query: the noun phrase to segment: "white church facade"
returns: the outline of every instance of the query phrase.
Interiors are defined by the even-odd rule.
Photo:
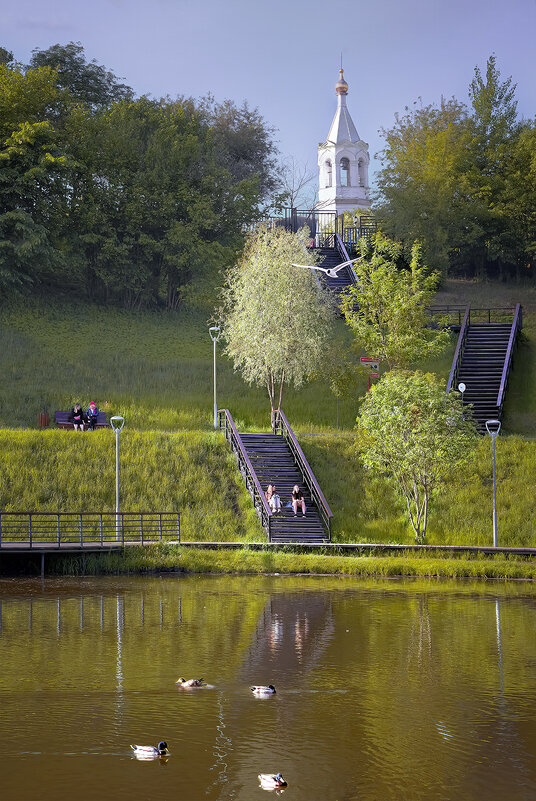
[[[368,173],[370,161],[367,143],[361,140],[346,105],[348,85],[343,76],[343,70],[341,67],[339,79],[335,85],[337,97],[337,108],[326,141],[318,145],[319,188],[316,209],[322,212],[333,212],[338,215],[358,209],[367,210],[370,206]]]

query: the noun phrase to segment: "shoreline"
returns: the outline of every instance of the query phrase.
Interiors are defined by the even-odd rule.
[[[267,549],[257,550],[244,543],[238,548],[227,548],[214,549],[166,544],[157,546],[131,547],[116,553],[60,556],[48,554],[46,576],[150,575],[163,574],[265,575],[340,576],[378,578],[469,578],[483,580],[521,581],[536,581],[536,559],[531,555],[521,556],[514,553],[499,553],[489,558],[480,553],[430,557],[429,553],[385,555],[354,555],[298,553],[280,547],[276,550]],[[19,570],[17,575],[32,576],[27,570]]]

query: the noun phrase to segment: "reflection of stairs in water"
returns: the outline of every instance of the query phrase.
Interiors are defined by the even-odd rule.
[[[335,632],[331,599],[325,594],[312,591],[299,592],[274,593],[267,603],[258,620],[257,628],[248,654],[243,665],[242,672],[246,681],[256,675],[264,676],[267,670],[277,671],[273,678],[275,683],[281,675],[290,675],[305,674],[315,669],[319,663]]]
[[[304,482],[302,474],[294,460],[292,453],[284,437],[280,435],[269,433],[242,433],[241,439],[261,487],[265,488],[270,484],[274,484],[281,499],[282,511],[273,515],[270,525],[271,541],[285,543],[297,542],[316,543],[326,542],[327,538],[319,513]],[[299,508],[296,518],[292,508],[287,508],[286,504],[290,501],[293,488],[297,483],[304,495],[307,515],[303,517]]]

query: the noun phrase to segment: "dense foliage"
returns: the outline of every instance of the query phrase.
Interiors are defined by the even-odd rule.
[[[341,306],[345,319],[355,336],[357,346],[369,356],[378,358],[389,369],[406,367],[439,354],[448,345],[449,337],[446,331],[431,330],[427,325],[429,321],[428,307],[432,304],[438,281],[438,275],[427,270],[422,263],[420,246],[416,243],[412,246],[409,264],[404,264],[402,244],[390,240],[379,232],[361,245],[361,257],[353,263],[357,282],[343,294]]]
[[[477,66],[469,88],[469,107],[456,100],[442,98],[439,105],[417,105],[396,118],[393,128],[382,131],[386,144],[380,155],[382,167],[377,179],[379,210],[386,233],[408,243],[418,240],[423,244],[426,264],[447,274],[506,277],[533,274],[536,243],[536,122],[518,120],[513,79],[501,80],[495,57],[490,56],[484,76]]]
[[[5,48],[0,54],[0,290],[9,293],[46,288],[48,295],[67,290],[93,299],[119,302],[130,308],[161,305],[175,308],[191,283],[234,261],[243,244],[242,229],[256,217],[262,199],[273,189],[275,170],[273,132],[256,110],[212,100],[135,98],[132,90],[95,61],[87,62],[79,42],[34,52],[29,67],[15,63]]]

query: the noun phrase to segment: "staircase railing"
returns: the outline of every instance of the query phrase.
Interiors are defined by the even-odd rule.
[[[225,409],[218,411],[219,427],[230,445],[232,451],[237,459],[239,468],[247,489],[253,501],[255,509],[260,519],[269,541],[271,540],[271,523],[273,515],[260,484],[229,410]]]
[[[325,528],[328,534],[328,538],[331,539],[331,520],[333,514],[298,442],[282,409],[278,415],[275,433],[282,435],[286,441],[292,453],[294,459],[302,474],[304,482],[308,489],[312,499],[318,510]]]
[[[335,236],[335,243],[338,253],[342,257],[342,261],[349,261],[350,257],[349,256],[344,243],[339,234],[337,233]],[[356,274],[352,263],[348,266],[348,270],[353,284],[356,285],[358,283]]]
[[[502,414],[502,409],[504,402],[504,398],[513,361],[513,352],[520,332],[522,328],[522,309],[521,304],[517,303],[515,308],[514,317],[509,338],[508,346],[502,373],[500,386],[497,400],[497,404]]]
[[[448,381],[446,393],[449,393],[456,384],[462,358],[466,343],[468,330],[469,330],[470,306],[468,305],[465,309],[465,313],[461,325],[456,348]]]

